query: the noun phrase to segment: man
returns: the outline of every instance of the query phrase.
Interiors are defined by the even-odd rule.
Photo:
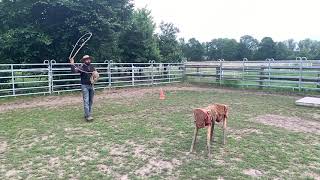
[[[70,59],[71,67],[71,71],[74,73],[80,73],[81,81],[81,86],[83,97],[84,110],[85,114],[85,118],[88,122],[93,120],[92,113],[92,109],[94,94],[94,88],[93,83],[92,76],[97,73],[96,70],[91,63],[92,61],[92,57],[88,55],[86,55],[81,59],[82,63],[80,66],[74,64],[74,58]]]

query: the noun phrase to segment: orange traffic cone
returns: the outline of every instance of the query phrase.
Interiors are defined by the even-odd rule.
[[[159,99],[161,100],[165,100],[165,95],[163,89],[161,87],[160,92],[160,98]]]

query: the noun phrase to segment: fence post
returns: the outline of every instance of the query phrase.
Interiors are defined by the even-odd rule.
[[[156,61],[152,60],[151,63],[152,72],[151,70],[152,81],[151,84],[153,87],[154,83],[154,62]]]
[[[223,64],[223,59],[220,59],[220,63],[219,76],[219,83],[220,87],[222,84],[223,72],[222,74]]]
[[[320,88],[320,72],[318,75],[318,79],[317,88]]]
[[[132,63],[132,86],[135,86],[135,76],[134,65]]]
[[[264,70],[265,68],[263,64],[260,68],[260,70],[259,77],[260,75],[259,81],[260,79],[259,84],[259,89],[263,89],[264,81],[265,77],[263,76],[265,75]]]
[[[220,75],[219,70],[220,72],[220,66],[218,67],[216,67],[216,82],[220,82]]]
[[[303,61],[302,60],[304,59],[300,58],[299,57],[300,62],[299,71],[299,91],[303,90],[302,89],[302,72],[303,68],[302,70],[303,66]]]
[[[49,64],[50,64],[50,68],[51,74],[50,72],[51,80],[51,93],[54,93],[54,76],[53,65],[57,63],[56,62],[55,60],[51,60]]]
[[[187,62],[188,61],[184,60],[180,62],[183,64],[182,71],[183,69],[182,76],[182,80],[184,83],[187,79],[187,74],[186,76],[187,72],[186,73],[187,69],[186,68]],[[181,69],[181,68],[179,65],[178,71],[179,69],[179,74]]]
[[[246,82],[245,81],[245,71],[246,67],[245,66],[245,62],[249,60],[247,58],[243,58],[243,62],[242,66],[243,64],[242,71],[242,83]],[[243,87],[242,85],[241,87]],[[247,85],[247,87],[248,87],[248,86]]]
[[[13,64],[11,64],[11,69],[12,83],[12,92],[14,96],[16,95],[15,88],[15,84],[14,71]]]
[[[271,59],[267,59],[268,61],[268,88],[271,88]]]
[[[169,80],[169,84],[171,81],[171,64],[168,64],[167,68],[168,66],[168,77],[167,77]]]
[[[50,60],[44,60],[43,64],[44,64],[48,66],[48,73],[47,71],[48,75],[48,91],[50,95],[52,92],[52,90],[51,83],[52,85],[51,80],[52,82],[51,77],[51,65],[49,61]]]
[[[196,68],[197,70],[196,69],[197,73],[197,77],[198,77],[197,79],[200,83],[202,76],[200,73],[200,68],[199,67]]]
[[[112,60],[108,61],[108,86],[110,90],[111,88],[112,84],[111,77],[112,79],[111,69],[111,65],[112,61],[110,61]]]
[[[48,63],[48,80],[49,90],[49,94],[52,94],[53,87],[52,86],[53,82],[52,71],[51,63]]]
[[[242,81],[244,81],[245,65],[245,61],[247,61],[247,58],[243,58],[242,67]]]

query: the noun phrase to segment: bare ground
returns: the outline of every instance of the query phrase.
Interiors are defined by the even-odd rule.
[[[48,108],[53,107],[54,108],[82,103],[82,99],[80,94],[78,95],[60,96],[56,96],[38,97],[33,100],[27,99],[29,100],[18,100],[13,102],[5,103],[0,105],[0,112],[6,112],[12,110],[31,108],[44,107]],[[124,98],[128,99],[133,98],[141,98],[145,95],[159,93],[159,87],[154,88],[133,88],[129,89],[107,90],[103,91],[99,93],[95,96],[95,101],[98,103],[106,99],[119,99]],[[174,86],[169,86],[162,89],[165,91],[203,91],[214,90],[211,88],[192,87]]]
[[[257,178],[258,177],[263,176],[263,173],[261,171],[254,169],[246,169],[248,170],[244,170],[243,173],[249,176]]]
[[[40,107],[53,108],[72,105],[82,103],[82,99],[81,94],[76,95],[60,96],[50,96],[38,97],[32,100],[25,100],[21,99],[11,102],[0,104],[0,113],[18,109],[35,108]],[[147,87],[143,88],[139,88],[117,89],[105,90],[96,94],[95,101],[98,103],[104,100],[109,99],[122,99],[124,98],[128,100],[131,98],[137,99],[141,98],[145,95],[150,94],[158,94],[161,87]],[[221,93],[242,91],[243,90],[227,89],[222,89],[210,87],[201,87],[189,85],[185,85],[175,85],[163,87],[161,88],[165,91],[195,91],[199,92],[204,91],[213,91]],[[285,95],[280,95],[267,93],[263,92],[258,92],[243,91],[243,94],[250,94],[254,93],[258,95],[284,96]],[[298,98],[293,96],[292,96],[292,98]]]
[[[8,146],[6,141],[0,139],[0,154],[4,153],[5,151],[6,153],[7,146]]]
[[[252,134],[263,134],[263,132],[261,130],[253,128],[237,129],[228,127],[227,131],[229,132],[229,137],[233,137],[234,139],[239,140],[243,138]]]
[[[311,121],[303,119],[296,117],[289,117],[277,115],[267,114],[268,115],[258,116],[259,117],[255,118],[255,122],[258,122],[263,124],[268,125],[274,126],[286,129],[292,131],[298,132],[309,133],[320,134],[320,122],[315,121]]]

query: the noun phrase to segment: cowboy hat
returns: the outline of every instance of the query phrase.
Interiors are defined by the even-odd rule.
[[[86,59],[94,60],[93,59],[92,57],[88,55],[84,55],[81,60],[82,61]]]

